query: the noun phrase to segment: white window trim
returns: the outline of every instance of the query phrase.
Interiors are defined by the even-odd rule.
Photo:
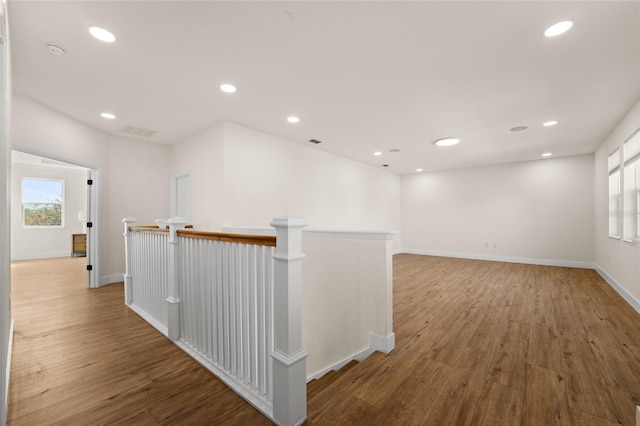
[[[608,177],[607,180],[607,194],[608,192],[607,201],[611,197],[609,182],[614,173],[619,173],[618,186],[618,203],[616,213],[618,217],[616,234],[612,234],[608,222],[607,225],[609,238],[620,240],[623,235],[622,225],[623,219],[621,216],[622,208],[622,200],[623,196],[622,189],[623,171],[621,167],[622,153],[621,147],[617,147],[608,155],[607,160]],[[617,166],[611,168],[610,163],[610,159],[617,153],[619,160]],[[612,213],[608,207],[608,221]]]

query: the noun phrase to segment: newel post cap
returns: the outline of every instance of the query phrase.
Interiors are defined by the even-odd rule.
[[[122,219],[123,224],[124,223],[134,223],[138,221],[138,219],[133,217],[126,217]]]
[[[270,225],[277,229],[301,229],[307,226],[304,219],[301,217],[289,215],[285,215],[273,219]]]
[[[171,218],[168,220],[166,222],[167,225],[186,225],[188,222],[188,220],[184,218],[178,217],[173,217],[175,218]]]

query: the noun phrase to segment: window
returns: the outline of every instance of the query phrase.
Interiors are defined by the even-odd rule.
[[[620,150],[616,149],[608,158],[609,179],[609,207],[608,211],[609,223],[609,236],[619,238],[620,236],[620,191],[621,185],[620,176]]]
[[[636,132],[632,137],[625,142],[623,146],[624,156],[623,175],[623,186],[624,190],[623,201],[623,237],[627,242],[639,237],[640,223],[639,224],[640,217],[639,213],[640,201],[640,133]]]
[[[23,178],[22,183],[22,199],[23,225],[26,227],[64,227],[63,216],[64,204],[64,181],[59,180],[32,178]]]

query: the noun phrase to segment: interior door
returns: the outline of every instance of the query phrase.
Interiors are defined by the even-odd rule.
[[[191,221],[190,198],[190,175],[186,173],[173,176],[172,179],[172,189],[171,212],[171,217],[180,217],[185,219],[189,222]]]

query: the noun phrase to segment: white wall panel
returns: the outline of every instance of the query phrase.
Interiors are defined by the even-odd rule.
[[[402,204],[404,248],[408,250],[501,257],[589,262],[593,262],[593,155],[553,158],[527,162],[403,176],[403,199]]]

